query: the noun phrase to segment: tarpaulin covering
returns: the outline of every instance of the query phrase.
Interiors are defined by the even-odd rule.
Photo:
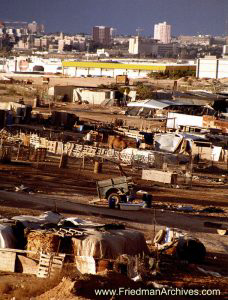
[[[155,145],[155,150],[160,151],[164,151],[172,153],[176,152],[176,151],[182,142],[183,141],[183,137],[180,135],[170,133],[172,134],[165,134],[157,135],[154,137]]]
[[[15,248],[16,244],[16,239],[13,232],[12,226],[7,224],[0,224],[0,248]]]
[[[145,253],[148,253],[148,249],[146,243],[143,233],[131,230],[111,230],[103,232],[95,231],[91,231],[89,235],[83,240],[75,238],[72,238],[74,253],[77,256],[90,256],[96,258],[103,258],[116,259],[118,256],[123,254],[134,255]]]

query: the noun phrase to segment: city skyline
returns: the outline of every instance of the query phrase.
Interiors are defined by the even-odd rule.
[[[24,21],[31,22],[35,20],[39,23],[45,24],[46,32],[54,32],[77,33],[82,32],[92,34],[92,27],[102,25],[117,28],[117,33],[120,34],[132,35],[136,34],[136,28],[143,28],[142,35],[153,35],[154,24],[166,21],[172,26],[172,35],[195,35],[200,34],[219,35],[223,35],[228,32],[228,21],[228,1],[224,0],[162,0],[158,1],[152,0],[116,0],[115,2],[108,0],[85,0],[82,2],[78,0],[67,0],[67,3],[60,0],[55,0],[43,1],[45,0],[33,1],[23,0],[19,3],[15,0],[8,0],[7,2],[3,2],[1,8],[0,20],[7,21]]]

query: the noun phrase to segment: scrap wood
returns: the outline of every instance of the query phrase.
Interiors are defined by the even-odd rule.
[[[7,248],[0,248],[0,251],[6,252],[10,252],[23,253],[27,253],[36,254],[37,252],[36,251],[26,250],[17,249]]]

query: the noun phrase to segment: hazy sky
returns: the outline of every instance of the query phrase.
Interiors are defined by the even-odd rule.
[[[117,33],[126,34],[135,34],[136,28],[140,27],[144,29],[143,35],[151,35],[155,23],[166,21],[172,25],[172,35],[205,34],[219,35],[224,34],[226,19],[228,20],[228,0],[0,0],[0,20],[9,21],[35,21],[45,24],[47,32],[53,32],[60,31],[72,33],[81,32],[91,33],[92,26],[97,25],[104,25],[117,28]]]

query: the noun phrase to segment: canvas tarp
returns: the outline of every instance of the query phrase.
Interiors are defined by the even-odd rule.
[[[148,249],[146,243],[143,233],[137,231],[129,230],[111,230],[103,232],[95,231],[91,231],[89,235],[84,239],[72,238],[74,253],[77,256],[88,256],[96,258],[115,259],[122,254],[135,255],[144,253],[148,253]]]

